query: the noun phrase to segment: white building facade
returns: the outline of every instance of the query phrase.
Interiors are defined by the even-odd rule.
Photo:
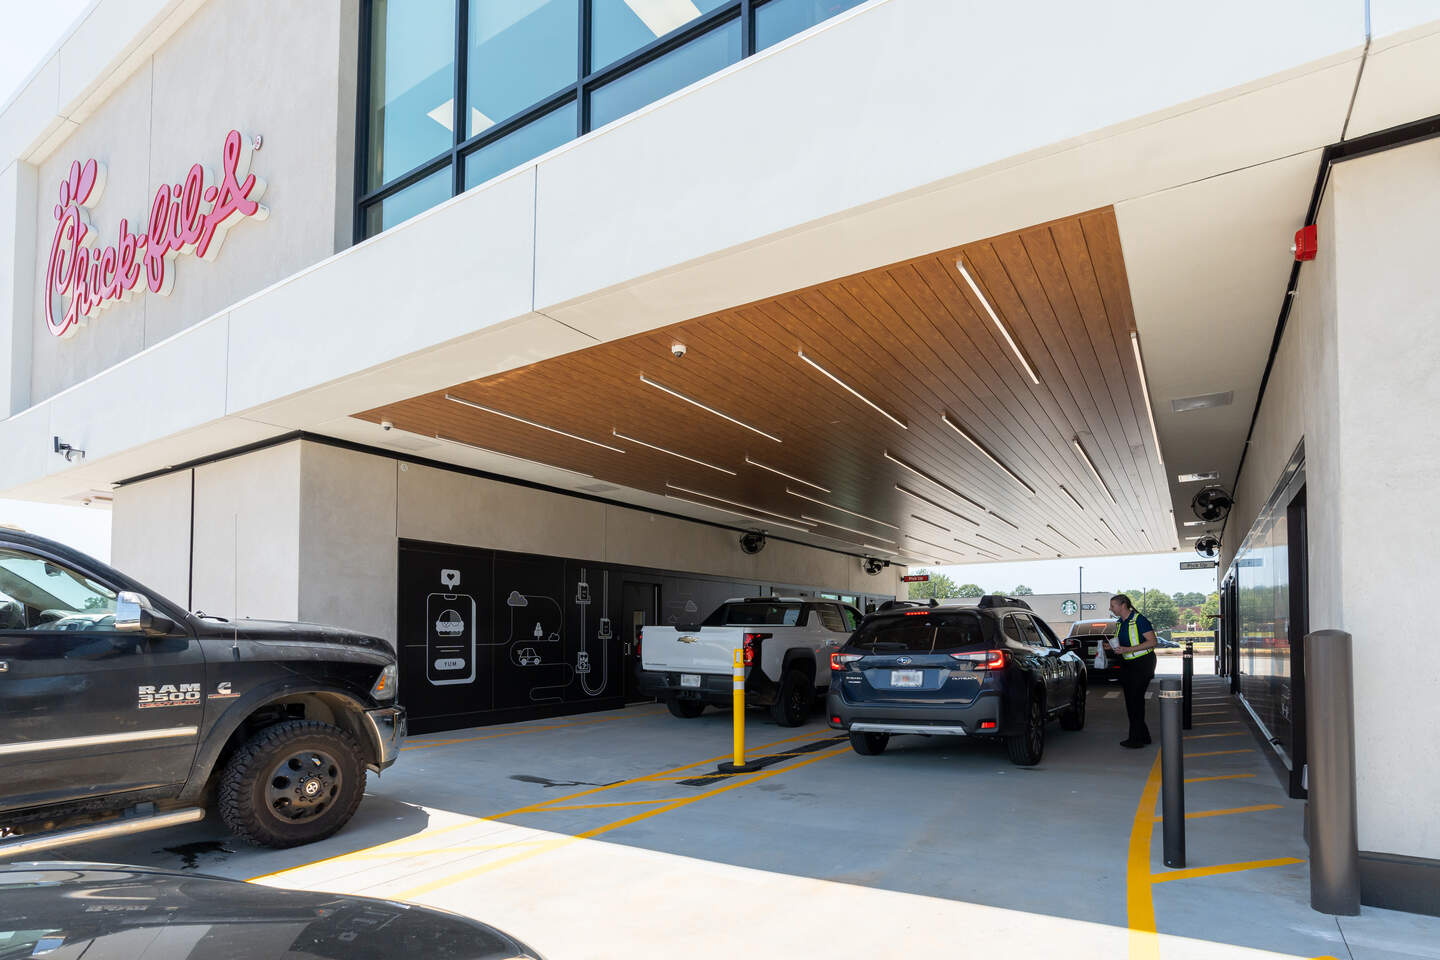
[[[1197,537],[1217,536],[1236,689],[1301,788],[1299,638],[1326,627],[1354,634],[1360,843],[1367,903],[1440,912],[1440,822],[1424,801],[1440,788],[1426,731],[1440,727],[1440,668],[1413,627],[1440,563],[1424,538],[1423,494],[1440,458],[1440,283],[1430,265],[1440,194],[1440,6],[1430,0],[1340,0],[1175,7],[1137,2],[999,4],[920,0],[430,0],[402,5],[388,0],[96,0],[0,115],[0,495],[114,509],[113,562],[173,599],[210,613],[322,620],[383,636],[401,650],[403,691],[434,683],[435,598],[470,598],[475,682],[435,692],[432,727],[616,705],[627,697],[634,627],[686,620],[734,591],[831,596],[858,606],[901,593],[908,565],[1167,551],[1188,559]],[[485,645],[515,642],[532,634],[548,681],[518,680]],[[1190,500],[1211,482],[1234,497],[1228,517],[1197,519]],[[741,534],[764,530],[763,550],[741,549]]]

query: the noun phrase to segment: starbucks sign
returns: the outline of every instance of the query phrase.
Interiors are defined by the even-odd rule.
[[[1062,603],[1061,608],[1064,615],[1071,616],[1076,615],[1079,609],[1078,605],[1076,601],[1067,599]]]

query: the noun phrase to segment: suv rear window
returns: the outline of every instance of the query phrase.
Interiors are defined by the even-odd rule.
[[[1082,637],[1091,636],[1113,636],[1117,631],[1117,621],[1107,622],[1078,622],[1073,625],[1069,635]]]
[[[899,652],[938,653],[990,648],[994,628],[992,621],[973,613],[910,613],[897,617],[887,617],[866,622],[846,645],[844,649],[871,652]]]
[[[795,626],[801,623],[802,604],[797,602],[777,602],[756,601],[722,604],[703,622],[702,626],[760,625],[769,626]]]

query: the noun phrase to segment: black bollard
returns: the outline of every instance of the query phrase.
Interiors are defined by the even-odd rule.
[[[1193,642],[1187,640],[1184,646],[1182,658],[1183,726],[1183,730],[1190,730],[1192,726],[1193,665]]]
[[[1311,901],[1313,910],[1328,914],[1352,916],[1360,914],[1361,900],[1358,854],[1355,768],[1352,635],[1338,630],[1320,630],[1307,635],[1304,642],[1308,765],[1309,830]]]
[[[1166,678],[1160,682],[1160,698],[1163,840],[1165,866],[1173,868],[1184,868],[1186,861],[1185,849],[1183,748],[1181,728],[1182,694],[1180,680]]]

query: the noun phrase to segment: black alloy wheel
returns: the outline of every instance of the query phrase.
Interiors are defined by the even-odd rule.
[[[309,749],[296,752],[282,760],[274,769],[267,788],[268,806],[276,817],[293,822],[304,821],[318,816],[335,801],[343,785],[343,772],[335,758],[322,750]]]
[[[1011,761],[1018,766],[1032,766],[1038,764],[1043,756],[1045,736],[1045,715],[1043,699],[1038,693],[1032,693],[1028,699],[1024,727],[1019,733],[1007,738],[1007,748]]]
[[[779,725],[785,727],[797,727],[803,724],[808,715],[813,697],[810,679],[801,670],[789,669],[783,676],[775,704],[771,708],[772,719]]]

